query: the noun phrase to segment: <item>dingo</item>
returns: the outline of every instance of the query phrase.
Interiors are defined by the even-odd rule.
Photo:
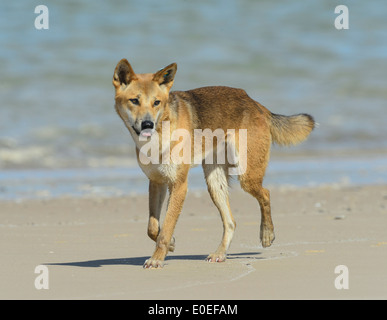
[[[274,114],[259,103],[250,98],[244,90],[221,86],[205,87],[187,91],[170,91],[178,65],[174,63],[153,74],[136,74],[127,60],[123,58],[116,66],[113,77],[113,84],[115,88],[115,109],[134,139],[139,166],[149,179],[149,211],[148,236],[156,242],[156,248],[151,258],[145,261],[144,268],[154,268],[163,267],[163,262],[169,250],[174,252],[175,242],[173,234],[187,191],[187,176],[190,168],[200,156],[209,193],[222,218],[224,231],[222,240],[216,251],[207,257],[208,262],[222,262],[226,260],[226,253],[230,245],[236,225],[229,206],[228,193],[229,167],[235,167],[235,162],[230,161],[228,156],[222,163],[205,161],[209,154],[214,155],[222,148],[227,148],[231,145],[237,158],[245,157],[245,166],[238,177],[242,188],[258,200],[261,211],[260,239],[263,247],[269,247],[275,238],[271,214],[269,191],[261,186],[269,159],[271,144],[288,145],[296,144],[305,140],[316,125],[311,115],[303,114],[288,116]],[[221,144],[208,144],[206,135],[200,147],[191,139],[185,139],[183,134],[173,134],[182,129],[193,137],[198,129],[216,132],[217,141],[222,140]],[[162,161],[174,152],[176,157],[176,148],[178,155],[188,150],[192,161]],[[160,212],[168,187],[169,200],[165,219],[161,231],[159,224]],[[141,161],[153,150],[158,150],[157,162],[152,155],[153,161]],[[239,131],[247,133],[241,141]],[[167,130],[163,129],[163,123],[168,123]],[[245,144],[244,153],[240,143]],[[232,137],[227,133],[232,130]]]

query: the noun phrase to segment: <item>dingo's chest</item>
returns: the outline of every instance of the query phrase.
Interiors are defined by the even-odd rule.
[[[160,163],[162,164],[154,164],[150,163],[148,164],[144,164],[139,161],[139,165],[142,170],[150,180],[162,183],[174,182],[176,180],[178,168],[178,165],[173,163],[166,164]]]

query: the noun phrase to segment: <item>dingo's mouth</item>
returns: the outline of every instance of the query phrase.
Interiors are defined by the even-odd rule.
[[[132,128],[139,137],[141,137],[148,138],[152,136],[155,130],[156,129],[144,129],[140,131],[139,130],[134,127],[136,126],[132,126]]]
[[[145,129],[140,132],[140,136],[145,137],[151,137],[154,131],[154,129]]]

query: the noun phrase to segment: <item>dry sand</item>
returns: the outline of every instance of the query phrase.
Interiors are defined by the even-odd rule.
[[[259,245],[259,210],[257,200],[237,189],[231,191],[231,206],[238,225],[226,263],[207,263],[203,259],[219,245],[222,233],[220,218],[206,191],[189,193],[175,231],[176,250],[168,256],[164,269],[143,270],[143,262],[153,253],[154,243],[146,236],[148,196],[113,198],[71,198],[0,203],[0,254],[0,299],[387,299],[387,186],[337,187],[325,187],[297,189],[281,188],[272,189],[272,213],[277,237],[272,247],[264,249]],[[37,275],[33,272],[38,265],[47,265],[49,289],[37,290],[34,285]],[[347,265],[349,288],[338,290],[335,286],[335,278],[344,274],[334,274],[337,265]]]

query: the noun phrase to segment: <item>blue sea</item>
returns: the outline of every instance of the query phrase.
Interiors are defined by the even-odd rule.
[[[242,88],[252,97],[273,112],[283,114],[310,113],[319,124],[305,144],[290,148],[273,147],[265,184],[277,186],[296,186],[387,184],[387,2],[383,0],[361,1],[257,1],[249,0],[180,1],[176,0],[122,1],[45,1],[49,19],[48,29],[37,29],[35,25],[37,1],[20,0],[0,2],[0,98],[0,200],[92,195],[111,196],[147,192],[147,180],[136,165],[134,146],[130,136],[114,110],[114,90],[111,82],[114,69],[120,59],[127,58],[137,73],[154,72],[175,61],[179,66],[173,89],[186,90],[207,85],[223,85]],[[348,6],[349,29],[335,29],[335,7],[340,4]],[[190,178],[191,189],[204,188],[201,170],[197,168],[192,171]]]

